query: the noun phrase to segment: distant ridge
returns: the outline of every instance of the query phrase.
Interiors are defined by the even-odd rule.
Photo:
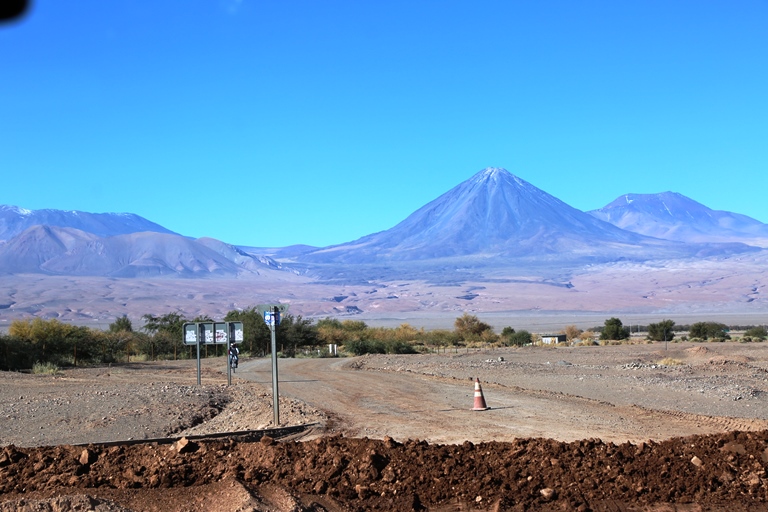
[[[0,247],[0,273],[42,273],[52,275],[122,277],[156,277],[172,275],[177,277],[234,276],[245,269],[194,240],[171,234],[145,232],[103,237],[72,228],[52,226],[33,226]]]
[[[51,209],[29,210],[10,205],[0,205],[0,240],[7,240],[21,233],[32,226],[39,225],[73,228],[103,237],[149,231],[158,233],[177,234],[157,224],[137,215],[129,213],[92,213]]]
[[[602,208],[587,212],[597,218],[603,220],[623,229],[648,236],[689,243],[716,242],[720,243],[739,242],[762,247],[768,247],[768,225],[744,215],[723,211],[713,210],[681,194],[673,192],[665,192],[656,194],[625,194]]]

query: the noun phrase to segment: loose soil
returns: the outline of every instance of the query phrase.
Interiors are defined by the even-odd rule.
[[[408,356],[366,356],[361,358],[280,360],[280,425],[309,425],[302,439],[249,441],[239,437],[162,442],[155,439],[274,427],[269,360],[244,361],[228,387],[222,359],[204,360],[201,386],[196,385],[195,361],[140,363],[101,368],[67,370],[56,376],[0,373],[0,511],[124,511],[283,511],[416,510],[445,511],[536,510],[629,511],[768,510],[768,344],[723,344],[632,345],[596,347],[510,349]],[[475,377],[480,379],[489,411],[472,411]]]

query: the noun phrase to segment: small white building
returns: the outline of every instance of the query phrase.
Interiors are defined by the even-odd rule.
[[[541,335],[541,339],[543,344],[553,344],[562,343],[566,342],[567,338],[565,334],[547,334],[545,335]]]

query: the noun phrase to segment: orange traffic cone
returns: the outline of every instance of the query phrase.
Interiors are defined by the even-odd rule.
[[[478,377],[475,381],[474,398],[474,407],[471,409],[474,411],[482,411],[490,409],[486,404],[483,394]]]

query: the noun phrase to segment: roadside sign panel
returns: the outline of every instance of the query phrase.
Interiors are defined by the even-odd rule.
[[[198,341],[202,344],[226,344],[232,342],[242,342],[244,338],[242,322],[219,322],[215,323],[207,322],[200,322],[196,323],[185,323],[183,327],[183,343],[186,345],[196,345]]]
[[[198,339],[197,332],[198,331],[197,324],[193,323],[184,323],[184,344],[193,345],[197,344]]]
[[[228,332],[226,323],[214,323],[215,338],[214,343],[219,344],[224,344],[228,343]]]
[[[257,306],[257,310],[262,313],[265,323],[269,326],[276,326],[280,325],[281,315],[288,310],[289,306],[288,304],[263,304]]]
[[[197,350],[197,384],[201,386],[201,345],[206,344],[227,344],[244,341],[244,337],[243,322],[188,322],[183,324],[182,335],[182,340],[185,345],[195,345]],[[231,384],[231,367],[227,363],[227,368],[228,384]],[[276,411],[275,422],[279,425],[279,417]]]
[[[231,342],[239,343],[244,341],[243,326],[242,322],[227,322],[229,329],[229,337]]]
[[[201,326],[200,327],[202,337],[201,342],[205,344],[210,344],[214,343],[214,323],[201,323],[197,325]]]

